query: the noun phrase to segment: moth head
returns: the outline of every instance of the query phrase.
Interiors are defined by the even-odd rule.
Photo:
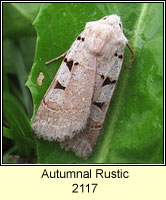
[[[119,26],[122,31],[123,29],[122,24],[120,18],[120,17],[115,14],[107,16],[106,16],[102,18],[103,22],[111,26]]]

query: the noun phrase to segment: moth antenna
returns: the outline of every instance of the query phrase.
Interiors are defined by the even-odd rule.
[[[46,62],[45,64],[49,64],[60,59],[61,58],[66,56],[67,52],[66,50],[66,52],[59,56],[51,60]]]
[[[127,42],[127,46],[130,51],[132,55],[132,57],[129,69],[131,69],[135,60],[135,54],[131,47],[130,46],[129,42],[128,44]]]

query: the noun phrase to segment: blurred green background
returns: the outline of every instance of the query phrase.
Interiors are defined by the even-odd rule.
[[[39,3],[3,3],[3,161],[8,163],[13,162],[20,162],[24,163],[29,162],[36,162],[35,140],[32,135],[32,130],[30,124],[30,118],[32,117],[33,107],[32,97],[29,89],[25,86],[25,82],[27,81],[33,62],[35,51],[36,39],[37,37],[35,29],[32,24],[39,11],[41,4]]]

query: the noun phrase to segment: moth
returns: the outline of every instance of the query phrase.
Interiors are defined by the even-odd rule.
[[[104,121],[108,107],[116,86],[122,65],[125,45],[127,45],[133,55],[132,63],[134,59],[134,53],[130,47],[127,39],[124,34],[120,17],[114,14],[112,15],[106,16],[99,20],[86,23],[85,29],[82,32],[73,43],[70,49],[66,52],[61,65],[56,75],[42,100],[32,125],[35,135],[39,138],[51,141],[55,140],[60,142],[62,148],[66,150],[72,150],[78,156],[87,159],[91,154],[95,145]]]

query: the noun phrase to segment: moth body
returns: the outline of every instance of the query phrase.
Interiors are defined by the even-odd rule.
[[[42,100],[32,125],[35,135],[36,135],[50,141],[55,140],[61,142],[61,146],[67,150],[71,149],[77,155],[86,159],[91,155],[98,136],[103,125],[107,110],[114,91],[115,89],[123,61],[124,49],[128,41],[123,33],[121,19],[116,15],[109,15],[97,21],[89,22],[86,25],[84,30],[76,39],[67,53],[55,77]]]

